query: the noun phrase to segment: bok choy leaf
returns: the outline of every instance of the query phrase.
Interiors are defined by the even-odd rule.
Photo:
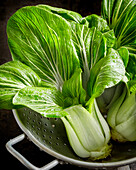
[[[110,28],[113,29],[114,29],[115,35],[117,39],[116,46],[116,48],[119,48],[120,46],[124,46],[135,41],[136,27],[136,19],[135,21],[136,15],[136,1],[134,0],[107,0],[103,0],[101,13],[103,18],[107,21]]]
[[[42,82],[40,78],[32,69],[18,61],[11,61],[9,62],[4,64],[0,66],[0,108],[9,109],[15,108],[15,107],[12,103],[12,99],[17,92],[21,89],[27,86],[41,86]]]
[[[62,95],[64,96],[65,100],[65,105],[68,106],[79,104],[83,104],[84,106],[86,97],[86,91],[83,89],[82,84],[82,71],[83,70],[80,69],[76,70],[69,80],[65,81],[62,89]]]
[[[101,17],[97,15],[93,14],[91,15],[90,15],[84,18],[88,21],[88,26],[89,28],[96,27],[97,31],[100,31],[106,39],[107,40],[106,45],[108,47],[113,47],[115,45],[116,39],[116,38],[114,34],[114,30],[112,28],[110,31],[110,29],[106,21],[107,20],[105,20]]]
[[[88,83],[88,93],[90,96],[90,97],[94,98],[98,97],[103,93],[105,88],[108,88],[113,86],[119,83],[124,78],[125,74],[125,69],[124,64],[118,52],[115,50],[111,48],[112,49],[109,49],[107,56],[103,58],[98,62],[96,64],[91,70],[90,75],[90,79]]]
[[[73,32],[73,43],[80,61],[80,67],[82,68],[83,72],[83,86],[86,90],[86,83],[88,82],[90,75],[90,70],[96,62],[102,58],[106,55],[106,40],[104,36],[103,36],[101,32],[97,31],[96,27],[91,28],[91,29],[89,28],[85,25],[81,25],[76,23],[72,23],[71,25]]]
[[[136,54],[130,54],[127,68],[126,69],[129,74],[129,75],[131,79],[131,80],[135,80],[136,78]]]
[[[52,117],[58,118],[64,116],[68,115],[67,114],[63,109],[63,97],[59,91],[54,88],[50,88],[36,87],[25,87],[18,92],[13,99],[13,104],[16,105],[22,105],[28,107],[44,116],[45,117]]]
[[[98,31],[102,32],[103,33],[109,31],[110,29],[106,21],[107,20],[105,20],[101,17],[97,16],[99,15],[94,14],[90,15],[84,18],[88,21],[89,24],[89,28],[96,27]]]
[[[49,11],[41,8],[32,6],[33,7],[25,7],[20,9],[14,14],[12,16],[9,20],[7,26],[8,41],[13,60],[18,60],[24,63],[34,70],[40,77],[43,80],[54,85],[59,89],[61,89],[64,81],[69,79],[76,68],[79,67],[79,62],[75,50],[73,49],[72,34],[71,28],[68,22],[60,16],[56,14],[52,15]]]
[[[38,8],[45,9],[45,10],[50,12],[54,14],[56,14],[64,18],[68,21],[74,21],[78,23],[81,23],[82,21],[82,16],[80,14],[73,11],[68,10],[60,8],[53,7],[48,5],[42,5],[44,4],[40,5],[37,5]]]

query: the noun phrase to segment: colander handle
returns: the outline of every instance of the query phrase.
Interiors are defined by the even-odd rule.
[[[32,164],[23,156],[17,151],[13,148],[13,145],[16,144],[21,141],[25,138],[25,134],[22,134],[18,136],[13,139],[12,139],[6,143],[6,147],[9,152],[15,157],[23,164],[29,169],[40,170],[48,170],[54,167],[58,164],[59,164],[59,160],[56,159],[44,166],[40,168],[37,167]]]
[[[51,169],[57,165],[58,164],[62,162],[58,162],[60,161],[56,159],[44,166],[40,168],[37,167],[32,164],[24,157],[17,151],[13,148],[13,145],[19,143],[17,142],[21,142],[25,137],[25,134],[22,134],[12,139],[6,143],[6,147],[9,152],[15,157],[23,164],[29,169],[40,170],[47,170]],[[127,166],[125,166],[117,168],[117,170],[130,170],[130,168],[128,164]]]

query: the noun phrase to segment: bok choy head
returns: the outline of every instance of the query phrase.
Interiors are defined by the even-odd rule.
[[[118,84],[125,77],[125,69],[123,57],[120,52],[112,48],[114,45],[116,39],[113,30],[110,29],[105,20],[98,16],[94,15],[83,18],[77,13],[44,5],[40,5],[36,6],[30,6],[21,8],[9,19],[7,27],[8,42],[13,60],[7,64],[0,66],[0,99],[1,101],[0,106],[3,108],[8,108],[8,104],[10,104],[10,109],[22,106],[28,107],[46,117],[55,118],[61,118],[65,126],[69,141],[73,149],[77,155],[84,158],[89,157],[94,160],[104,158],[110,154],[111,150],[111,145],[109,144],[110,136],[110,130],[107,123],[101,114],[97,105],[96,98],[98,97],[104,92],[105,88],[109,88]]]
[[[83,157],[89,157],[94,160],[99,159],[105,158],[110,154],[111,150],[111,145],[109,145],[110,135],[110,130],[107,123],[101,114],[97,105],[96,98],[102,94],[105,88],[111,87],[117,84],[124,78],[125,74],[125,69],[124,64],[119,54],[116,50],[110,49],[109,48],[108,55],[103,58],[97,62],[95,66],[93,66],[90,72],[90,78],[88,82],[88,89],[87,94],[89,99],[85,105],[77,105],[81,103],[80,102],[73,106],[66,108],[65,111],[69,114],[61,118],[66,128],[67,133],[69,141],[73,149],[78,156]],[[82,83],[79,82],[83,79],[78,79],[77,75],[75,74],[77,76],[73,77],[65,82],[64,81],[65,94],[70,97],[71,95],[75,96],[74,101],[80,101],[80,97],[76,97],[82,95],[82,100],[84,95],[84,91],[82,88]],[[80,84],[80,86],[76,85]],[[62,88],[62,92],[64,92],[63,90]]]
[[[77,155],[84,158],[89,157],[94,160],[99,159],[105,158],[110,154],[111,150],[111,145],[108,145],[110,138],[110,130],[105,120],[102,116],[97,106],[96,102],[94,102],[93,105],[92,112],[90,113],[82,106],[81,105],[77,105],[70,107],[64,110],[69,114],[65,117],[61,118],[65,126],[69,141],[73,149]]]
[[[128,82],[128,85],[132,85],[131,86],[130,90],[126,85],[123,89],[123,92],[117,100],[113,102],[113,103],[109,109],[107,116],[107,120],[112,129],[111,131],[112,133],[112,138],[120,142],[131,141],[136,141],[136,120],[136,104],[135,83],[132,81]],[[131,90],[132,92],[129,91]]]

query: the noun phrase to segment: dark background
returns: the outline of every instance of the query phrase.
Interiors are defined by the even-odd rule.
[[[75,11],[79,13],[83,16],[85,16],[94,13],[100,15],[101,5],[101,0],[96,0],[92,1],[86,0],[3,0],[1,1],[0,2],[0,65],[6,62],[11,60],[11,56],[8,47],[7,41],[6,28],[7,22],[11,15],[15,12],[20,8],[24,6],[42,4],[47,4],[52,6],[59,7]],[[6,142],[7,142],[11,139],[23,133],[18,126],[13,116],[11,111],[7,110],[0,110],[0,158],[1,170],[15,169],[15,168],[19,170],[25,170],[26,168],[7,151],[5,147]],[[35,165],[39,167],[43,166],[54,159],[53,157],[48,155],[44,152],[42,152],[31,142],[26,139],[24,141],[16,145],[15,148],[31,162]],[[84,169],[74,166],[65,164],[63,165],[58,165],[58,166],[54,168],[54,170],[68,168],[73,168],[74,170],[79,169]]]

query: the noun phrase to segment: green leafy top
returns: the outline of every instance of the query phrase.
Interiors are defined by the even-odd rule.
[[[115,35],[116,37],[116,41],[114,45],[114,48],[117,49],[124,47],[129,51],[129,58],[127,62],[128,65],[127,66],[125,61],[125,63],[127,72],[129,79],[134,79],[135,75],[135,65],[136,61],[134,56],[136,53],[136,0],[103,0],[102,3],[102,8],[101,12],[103,19],[105,19],[107,22],[110,29],[114,30]],[[128,58],[128,54],[126,57],[122,56],[124,61],[125,58]]]
[[[12,95],[10,95],[10,109],[21,105],[26,106],[48,117],[61,117],[66,115],[65,108],[75,105],[81,104],[85,107],[86,103],[90,98],[93,99],[97,97],[103,93],[104,89],[115,85],[121,81],[125,75],[125,70],[124,63],[126,67],[130,57],[125,58],[123,57],[128,55],[127,47],[123,49],[119,49],[118,52],[113,49],[116,39],[114,34],[114,30],[110,30],[106,20],[99,16],[93,14],[84,18],[78,13],[58,8],[51,7],[46,5],[40,5],[36,6],[30,6],[19,9],[16,13],[12,15],[8,22],[7,26],[8,44],[14,61],[8,63],[15,65],[12,70],[8,70],[8,74],[15,72],[18,67],[20,74],[18,73],[20,77],[19,81],[23,81],[21,87],[16,90],[9,84],[8,90],[14,91]],[[18,80],[12,75],[15,87],[18,83]],[[7,81],[10,82],[12,78],[6,75]],[[4,102],[9,101],[6,97],[1,98]],[[7,93],[0,88],[0,92]],[[27,81],[23,82],[25,77],[27,77]],[[16,68],[17,62],[21,63]],[[5,87],[2,80],[0,83]],[[26,70],[22,68],[26,66]],[[7,104],[5,108],[9,108]]]

